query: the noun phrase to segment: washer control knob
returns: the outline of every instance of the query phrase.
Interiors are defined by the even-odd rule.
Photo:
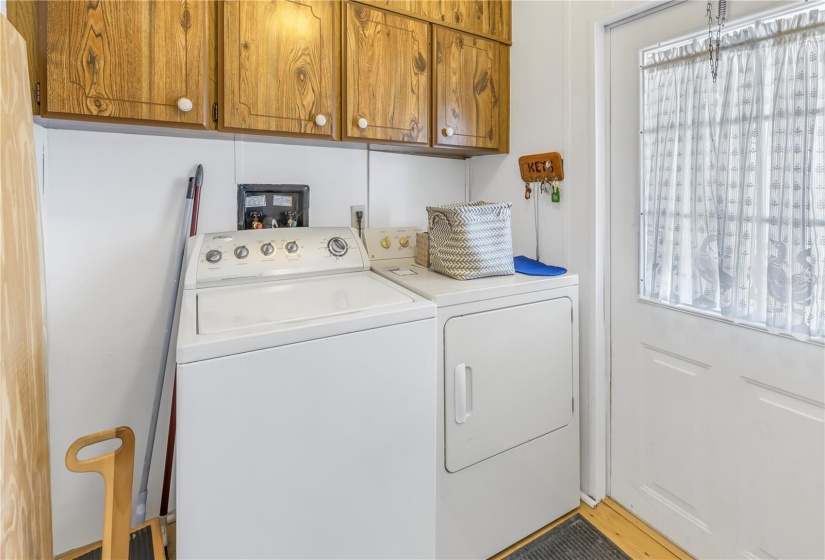
[[[269,242],[262,245],[261,244],[260,250],[261,254],[265,256],[271,256],[275,251],[275,247]]]
[[[214,249],[207,252],[205,257],[207,262],[214,264],[220,262],[222,258],[222,252],[219,250],[214,250]]]
[[[384,237],[380,242],[381,246],[385,249],[389,249],[391,245],[391,241],[388,237]]]
[[[243,259],[247,258],[249,254],[249,249],[245,246],[239,246],[234,249],[234,254],[237,259]]]
[[[409,237],[404,236],[399,239],[399,242],[400,246],[405,248],[409,246]]]
[[[297,242],[293,240],[286,243],[284,248],[287,253],[292,254],[297,253],[299,249],[298,243]]]
[[[329,240],[328,245],[328,250],[333,256],[340,257],[346,254],[348,250],[348,246],[345,240],[339,237],[334,237]]]

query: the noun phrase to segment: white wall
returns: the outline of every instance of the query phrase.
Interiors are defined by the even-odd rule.
[[[605,125],[600,119],[604,109],[597,102],[596,90],[603,88],[600,61],[603,55],[599,34],[605,23],[661,2],[657,0],[589,1],[548,1],[514,0],[513,5],[513,45],[511,51],[511,154],[470,159],[470,199],[475,200],[513,200],[514,250],[530,256],[534,255],[535,239],[532,203],[522,200],[524,187],[518,175],[517,158],[524,155],[558,150],[564,159],[565,179],[561,184],[561,204],[553,204],[545,194],[540,201],[541,258],[544,262],[566,267],[580,276],[580,399],[582,459],[581,466],[583,492],[599,499],[606,494],[607,422],[606,413],[608,368],[605,337],[605,267],[604,195],[599,194],[603,181],[603,161],[597,131]]]
[[[224,138],[198,139],[37,128],[45,161],[43,220],[47,300],[49,403],[55,553],[100,539],[102,531],[103,485],[98,476],[71,473],[63,466],[66,449],[78,436],[121,425],[131,426],[136,434],[135,484],[133,490],[136,495],[149,422],[171,279],[175,241],[179,230],[187,178],[201,162],[205,172],[199,223],[200,231],[232,230],[236,223],[236,184],[241,182],[302,183],[311,185],[311,224],[318,226],[349,226],[349,205],[369,203],[369,218],[373,225],[418,225],[426,222],[425,205],[458,202],[465,199],[465,161],[371,152],[361,149],[308,147]],[[167,383],[149,487],[148,517],[158,514],[171,384]]]

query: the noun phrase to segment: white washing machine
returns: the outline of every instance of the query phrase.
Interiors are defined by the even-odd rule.
[[[407,259],[373,260],[373,271],[432,301],[437,305],[438,355],[436,558],[488,558],[580,505],[578,389],[578,277],[570,273],[552,278],[517,275],[461,281],[428,270]]]
[[[177,550],[179,558],[432,558],[435,552],[435,505],[436,333],[435,306],[429,301],[373,273],[363,246],[350,228],[297,228],[241,231],[197,236],[189,248],[177,349],[178,377],[176,482],[177,486]]]

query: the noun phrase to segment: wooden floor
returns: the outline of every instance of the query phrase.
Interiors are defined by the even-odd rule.
[[[690,560],[692,557],[610,498],[606,498],[593,509],[582,502],[578,508],[494,556],[491,560],[500,560],[531,541],[537,538],[577,513],[581,515],[622,550],[633,559],[669,559]]]
[[[575,510],[496,555],[492,560],[500,560],[524,545],[545,533],[578,512],[616,545],[633,559],[666,559],[693,560],[690,556],[613,500],[607,498],[594,509],[583,503]],[[170,523],[167,532],[168,540],[167,555],[169,560],[176,560],[175,547],[175,523]]]

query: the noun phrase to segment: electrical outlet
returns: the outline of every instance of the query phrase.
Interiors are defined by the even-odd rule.
[[[361,205],[355,205],[351,207],[351,227],[358,230],[359,226],[358,222],[357,213],[358,211],[362,212],[362,216],[360,228],[362,232],[366,227],[366,215],[365,206]]]

